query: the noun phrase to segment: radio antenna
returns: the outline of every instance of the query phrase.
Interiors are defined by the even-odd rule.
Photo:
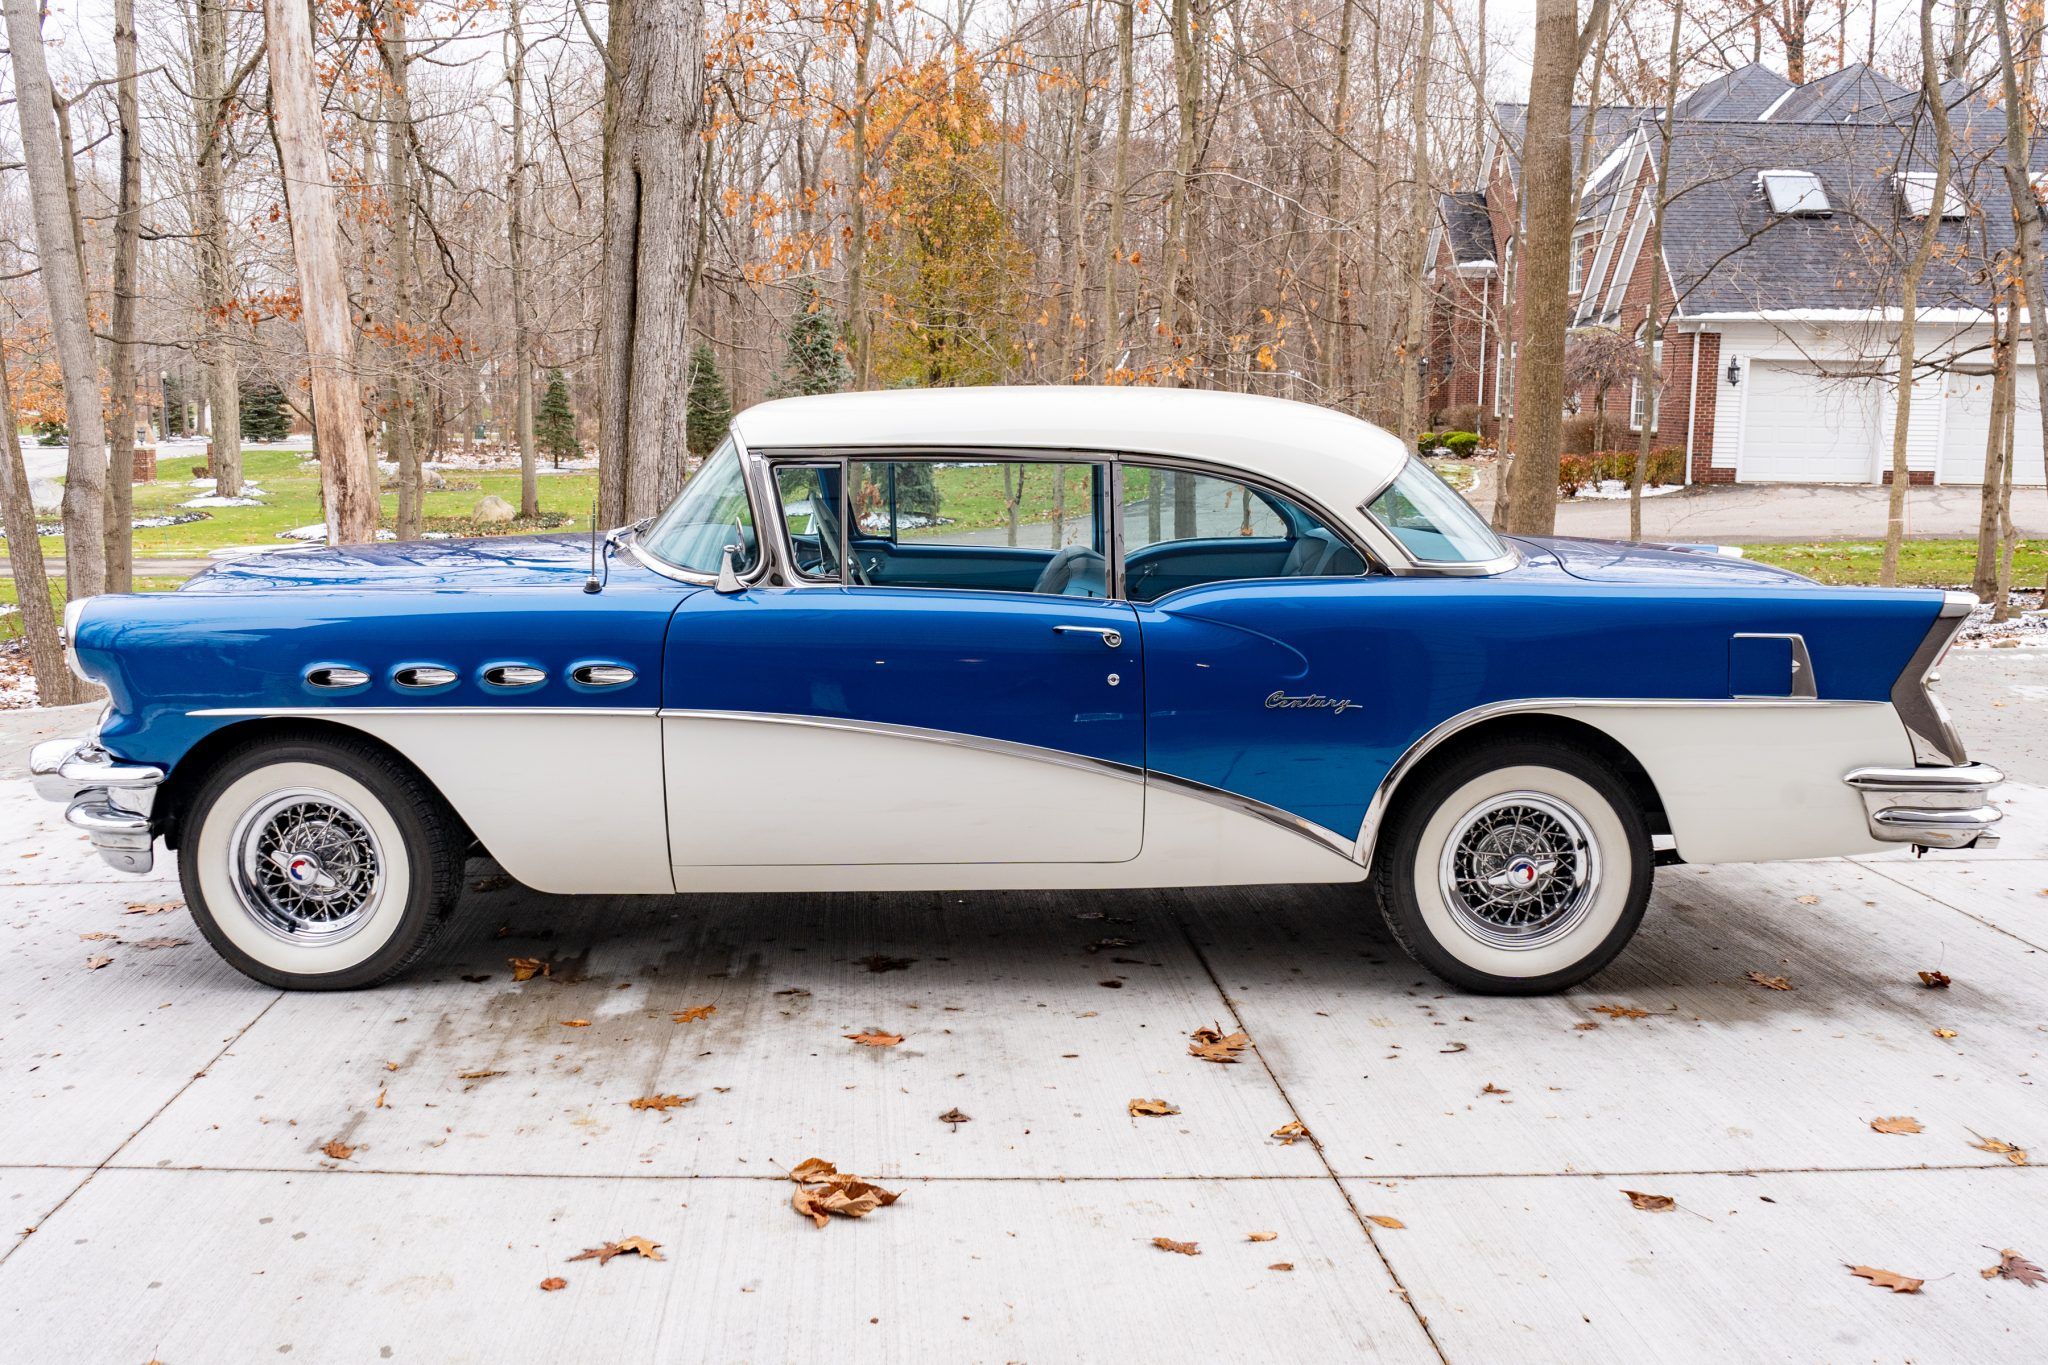
[[[594,498],[591,516],[590,564],[588,577],[582,589],[587,594],[596,594],[602,591],[604,584],[599,575],[599,502]]]

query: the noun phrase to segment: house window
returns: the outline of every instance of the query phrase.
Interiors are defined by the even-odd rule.
[[[1809,171],[1788,169],[1772,169],[1758,172],[1758,181],[1774,214],[1795,217],[1829,216],[1833,210],[1818,176]]]
[[[1915,218],[1925,218],[1929,214],[1933,201],[1936,176],[1934,172],[1905,172],[1895,177],[1908,214]],[[1960,219],[1966,215],[1967,207],[1965,200],[1952,184],[1944,186],[1943,205],[1941,215],[1942,219]]]
[[[1657,425],[1661,385],[1646,393],[1639,375],[1631,380],[1630,401],[1630,430],[1640,431],[1647,426],[1653,430]],[[1662,333],[1651,346],[1651,364],[1661,377],[1662,359]],[[1636,332],[1636,340],[1639,347],[1645,343],[1648,327],[1647,323]]]
[[[1577,293],[1583,290],[1588,259],[1587,245],[1593,235],[1593,228],[1589,225],[1572,236],[1569,272],[1568,292]]]

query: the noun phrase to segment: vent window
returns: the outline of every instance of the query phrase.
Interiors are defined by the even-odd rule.
[[[1832,206],[1818,176],[1809,171],[1785,169],[1759,171],[1758,179],[1773,213],[1781,216],[1810,217],[1829,216],[1832,212]]]

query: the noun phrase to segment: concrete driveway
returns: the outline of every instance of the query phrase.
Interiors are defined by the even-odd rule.
[[[1889,489],[1878,485],[1703,485],[1643,501],[1644,539],[1716,542],[1790,542],[1854,540],[1882,543],[1888,514]],[[1917,538],[1977,538],[1980,490],[1973,486],[1914,486],[1907,493],[1907,535]],[[1580,498],[1559,503],[1556,524],[1557,534],[1603,539],[1628,539],[1628,500]],[[2015,488],[2013,501],[2014,523],[2023,537],[2048,536],[2048,488]],[[1489,511],[1493,503],[1476,499],[1474,503]]]
[[[173,881],[124,879],[99,865],[20,780],[18,725],[0,756],[0,898],[15,948],[0,958],[0,1208],[0,1357],[37,1362],[759,1360],[2014,1360],[2039,1356],[2048,1291],[1978,1275],[2009,1247],[2048,1263],[2048,1174],[1972,1144],[1995,1138],[2048,1155],[2048,763],[2040,744],[2048,650],[1959,656],[1947,687],[1981,756],[2012,765],[2007,843],[1991,854],[1665,870],[1642,934],[1616,968],[1565,998],[1499,1001],[1451,994],[1401,957],[1351,890],[1324,888],[1121,894],[554,898],[504,884],[478,863],[458,923],[424,971],[376,993],[282,996],[219,964],[182,912],[126,914],[179,895]],[[791,1210],[787,1169],[818,1156],[903,1193],[895,1205],[818,1230]],[[1188,1031],[1214,1023],[1254,1040],[1232,1066],[1189,1056]],[[1925,1280],[1921,1293],[1892,1294],[1850,1274],[1857,1264]],[[570,1259],[632,1236],[657,1242],[660,1258]],[[515,983],[510,957],[546,960],[553,975]],[[904,1037],[895,1047],[862,1047],[844,1036],[877,1028]],[[1132,1118],[1127,1102],[1157,1097],[1180,1113]],[[1670,1196],[1673,1211],[1639,1211],[1624,1191]],[[1874,1131],[1887,1116],[1913,1116],[1917,1135]],[[691,1097],[668,1111],[629,1107],[658,1094]],[[1298,1121],[1314,1141],[1267,1136]]]

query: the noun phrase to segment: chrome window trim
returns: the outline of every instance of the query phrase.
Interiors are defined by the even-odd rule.
[[[1789,681],[1790,690],[1781,698],[1773,694],[1731,694],[1734,699],[1755,699],[1760,698],[1818,700],[1817,683],[1811,656],[1803,635],[1795,633],[1771,632],[1735,632],[1730,640],[1751,639],[1784,640],[1789,642],[1791,654],[1791,677]]]
[[[1967,753],[1943,703],[1929,685],[1938,679],[1936,665],[1978,602],[1973,593],[1951,590],[1944,593],[1943,602],[1924,638],[1892,687],[1891,701],[1907,730],[1916,764],[1931,766],[1960,766],[1967,762]]]
[[[1503,555],[1480,561],[1448,561],[1420,559],[1411,553],[1403,542],[1370,510],[1371,504],[1388,491],[1407,467],[1405,462],[1359,504],[1358,512],[1393,549],[1401,565],[1391,571],[1400,576],[1431,576],[1470,577],[1493,576],[1519,566],[1524,558],[1513,541],[1487,523],[1487,530],[1503,548]],[[1452,489],[1453,494],[1462,499],[1463,495]],[[1417,456],[1409,455],[1410,460],[1420,460]]]
[[[1476,706],[1440,722],[1414,741],[1387,771],[1371,797],[1355,844],[1354,860],[1369,868],[1387,809],[1399,787],[1429,753],[1456,734],[1481,722],[1512,714],[1542,714],[1589,708],[1647,708],[1670,709],[1727,708],[1734,709],[1801,708],[1855,708],[1885,706],[1883,702],[1847,700],[1810,700],[1795,698],[1672,699],[1668,698],[1559,698],[1505,700]]]
[[[761,510],[765,506],[762,468],[738,433],[732,430],[727,437],[733,444],[742,472],[742,484],[756,531],[756,560],[749,572],[740,576],[741,587],[758,586],[769,577],[771,555]],[[695,586],[714,587],[719,575],[687,569],[664,560],[640,544],[639,530],[644,522],[635,524],[625,537],[624,545],[643,566],[660,576]],[[778,552],[780,538],[776,537]]]
[[[766,486],[773,498],[778,532],[777,552],[785,568],[786,587],[850,587],[850,513],[845,459],[778,459],[763,457],[762,462],[766,469]],[[791,469],[836,469],[839,473],[836,517],[839,528],[838,560],[839,572],[835,578],[814,577],[803,573],[798,567],[793,536],[789,530],[779,477],[780,470]]]

